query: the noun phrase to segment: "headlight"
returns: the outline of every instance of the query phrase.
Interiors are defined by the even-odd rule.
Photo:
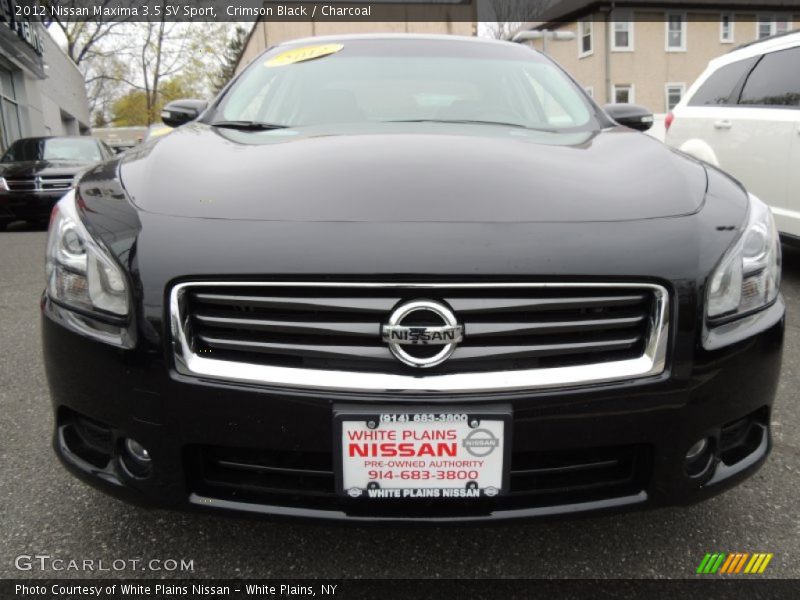
[[[723,258],[709,280],[707,299],[707,314],[710,319],[739,316],[762,308],[775,301],[779,290],[781,271],[781,251],[779,238],[769,207],[750,193],[750,203],[747,224],[741,236]]]
[[[114,317],[126,316],[129,310],[128,289],[124,273],[107,251],[95,242],[81,222],[75,203],[75,192],[70,192],[59,201],[54,209],[50,225],[46,249],[46,269],[48,294],[54,301],[79,311]]]
[[[10,191],[10,189],[6,180],[4,177],[0,177],[0,191]]]

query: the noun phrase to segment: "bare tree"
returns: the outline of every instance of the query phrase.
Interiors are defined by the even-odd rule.
[[[167,42],[170,38],[171,31],[175,26],[168,28],[163,18],[159,23],[144,23],[146,35],[141,51],[141,72],[146,101],[148,120],[148,125],[155,121],[155,107],[157,102],[160,84],[163,79],[173,73],[179,56],[169,58],[166,53]],[[179,50],[183,52],[183,43]]]
[[[486,3],[486,18],[485,27],[492,37],[499,39],[509,39],[524,23],[536,21],[545,10],[554,4],[556,0],[480,0]]]
[[[167,22],[162,4],[161,20],[142,22],[118,21],[105,23],[100,19],[78,20],[66,20],[55,17],[46,25],[60,31],[65,52],[78,66],[84,76],[93,123],[98,126],[109,122],[114,103],[133,90],[141,92],[146,100],[147,124],[157,121],[159,107],[163,102],[162,85],[179,77],[182,89],[195,91],[199,97],[211,94],[218,85],[218,75],[226,63],[225,51],[234,28],[231,23],[189,23]],[[88,0],[59,0],[58,5],[78,7],[86,5]],[[113,0],[92,0],[92,3],[110,4]],[[41,0],[53,5],[57,0]]]
[[[214,91],[218,91],[227,84],[234,74],[242,52],[245,48],[247,36],[247,29],[237,25],[225,45],[221,56],[222,62],[219,66],[217,74],[214,79],[213,84]]]
[[[91,59],[97,55],[103,42],[112,35],[115,29],[125,21],[104,21],[100,18],[71,21],[62,19],[53,10],[47,11],[52,17],[50,21],[46,23],[48,27],[54,26],[61,31],[66,41],[64,49],[66,53],[76,65],[80,66],[86,61]],[[54,4],[67,8],[78,8],[88,5],[84,0],[70,0],[55,2],[51,0],[40,0],[43,5],[51,9]],[[98,5],[104,7],[109,4],[111,0],[104,0]]]
[[[84,77],[90,111],[94,116],[94,122],[104,125],[111,102],[120,92],[119,76],[124,71],[116,55],[116,46],[123,36],[124,20],[105,21],[100,18],[91,18],[83,20],[65,20],[52,10],[48,10],[49,18],[45,23],[46,27],[58,30],[64,40],[63,49],[67,55],[79,68]],[[40,0],[45,7],[52,9],[54,4],[68,8],[80,8],[88,5],[87,0]],[[98,6],[104,7],[110,4],[110,0],[102,0]]]
[[[144,34],[139,51],[140,83],[129,81],[131,85],[144,91],[146,96],[149,124],[157,120],[157,108],[160,104],[162,83],[172,78],[181,77],[186,87],[195,89],[199,94],[210,94],[214,87],[214,77],[224,62],[224,48],[230,28],[230,24],[167,23],[161,22],[140,24]]]
[[[90,111],[94,125],[99,127],[106,126],[110,120],[111,106],[124,92],[128,87],[123,80],[128,74],[128,66],[114,53],[97,53],[91,59],[84,62],[81,69],[84,74],[85,83]]]
[[[186,25],[179,23],[167,23],[162,17],[161,21],[132,23],[125,29],[123,46],[115,49],[114,55],[117,68],[109,72],[107,62],[101,63],[103,71],[98,74],[99,78],[123,84],[129,92],[131,88],[144,92],[147,111],[147,126],[155,121],[161,84],[167,79],[180,73],[189,60],[191,53],[188,49],[190,38],[186,31]],[[97,91],[102,92],[102,87],[99,83]],[[92,84],[87,77],[87,86]],[[97,96],[98,102],[103,100]]]

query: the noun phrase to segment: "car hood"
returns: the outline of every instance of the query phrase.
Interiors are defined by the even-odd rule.
[[[127,194],[140,210],[164,215],[213,219],[318,222],[464,222],[485,223],[626,221],[692,214],[702,206],[707,184],[705,169],[698,163],[672,151],[653,138],[621,127],[590,133],[548,133],[500,126],[398,123],[341,127],[284,129],[264,132],[227,131],[196,122],[134,149],[122,158],[119,174]]]
[[[28,161],[4,163],[0,163],[0,176],[7,177],[33,177],[39,175],[66,175],[73,176],[91,167],[91,164],[69,161],[52,161],[45,160],[41,161]]]

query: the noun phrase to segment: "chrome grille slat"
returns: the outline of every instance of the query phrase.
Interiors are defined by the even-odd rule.
[[[201,311],[194,312],[193,317],[203,325],[212,328],[229,329],[277,334],[286,334],[320,336],[329,336],[336,335],[371,338],[376,343],[380,343],[380,324],[374,319],[372,323],[355,321],[332,321],[306,322],[288,319],[277,319],[231,316],[242,313],[234,311],[223,314],[212,314]],[[597,319],[549,320],[539,315],[517,315],[512,322],[496,321],[475,321],[470,318],[464,320],[470,339],[493,337],[531,336],[557,333],[561,334],[623,329],[637,326],[645,320],[645,315]]]
[[[198,335],[197,338],[212,348],[295,356],[321,358],[352,358],[393,361],[393,357],[386,346],[331,345],[292,344],[271,342],[244,340],[236,340],[211,337],[204,335]]]
[[[390,361],[394,360],[387,346],[332,345],[292,344],[250,340],[237,340],[212,337],[200,334],[197,338],[211,348],[300,356],[336,358],[353,358]],[[474,347],[462,346],[457,348],[449,360],[453,361],[504,357],[511,358],[550,356],[580,352],[597,352],[626,349],[641,340],[640,336],[621,339],[574,343],[530,345],[520,346],[480,346]]]
[[[177,368],[180,373],[268,384],[329,389],[445,392],[520,389],[613,380],[661,373],[665,366],[669,317],[667,292],[661,285],[633,283],[463,283],[227,282],[180,283],[170,292]],[[423,370],[399,362],[382,338],[382,327],[398,305],[429,298],[451,307],[464,331],[464,337],[447,360]],[[440,346],[416,347],[416,352],[437,351]]]
[[[518,320],[512,323],[498,322],[475,322],[471,320],[466,322],[466,332],[470,337],[535,335],[539,334],[581,332],[597,330],[616,329],[634,326],[642,322],[646,318],[643,314],[631,317],[599,319],[586,319],[566,321],[542,322],[535,322]]]
[[[286,310],[312,310],[380,313],[389,311],[400,298],[338,298],[334,297],[328,298],[277,297],[267,297],[261,296],[251,297],[239,295],[198,293],[193,295],[194,299],[200,302],[207,302],[220,305],[237,306],[244,304],[257,308],[268,308]]]
[[[454,361],[474,359],[484,359],[504,357],[509,358],[516,358],[554,356],[579,352],[600,352],[614,350],[621,350],[629,348],[641,340],[640,335],[630,338],[574,343],[507,346],[479,346],[475,347],[461,346],[457,348],[449,360]]]
[[[204,325],[244,330],[309,335],[337,335],[373,337],[376,341],[380,341],[380,326],[377,322],[371,323],[345,322],[341,323],[333,322],[316,322],[312,323],[284,320],[277,320],[209,315],[204,313],[197,313],[193,316]]]
[[[592,297],[569,297],[534,299],[530,298],[511,299],[505,298],[455,298],[449,299],[449,303],[456,313],[481,313],[507,311],[562,310],[577,308],[587,308],[599,306],[622,306],[644,301],[647,297],[643,293],[634,295],[627,295]]]

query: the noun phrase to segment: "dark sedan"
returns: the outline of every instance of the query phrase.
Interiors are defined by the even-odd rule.
[[[519,44],[464,38],[419,36],[355,36],[311,39],[279,45],[259,57],[207,107],[195,100],[170,104],[162,116],[175,130],[90,170],[55,209],[47,243],[47,287],[42,299],[44,354],[55,416],[54,446],[65,466],[82,479],[120,497],[143,504],[341,520],[458,521],[499,520],[697,502],[740,482],[760,468],[771,448],[770,414],[780,370],[784,322],[778,239],[769,209],[730,177],[615,121],[551,60]]]
[[[90,166],[111,157],[114,153],[101,142],[89,137],[35,137],[20,139],[14,142],[0,159],[0,229],[12,222],[22,220],[37,223],[47,223],[53,206],[67,192],[73,188],[78,176]]]

